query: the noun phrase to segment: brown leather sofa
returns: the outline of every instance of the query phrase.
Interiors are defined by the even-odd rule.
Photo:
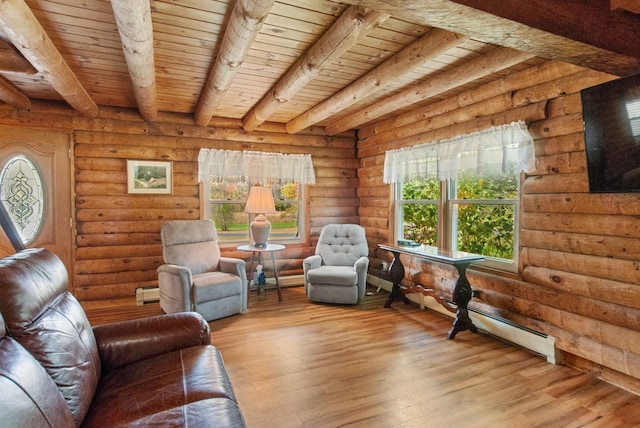
[[[197,313],[179,313],[91,327],[80,304],[67,290],[67,273],[61,261],[51,252],[41,249],[27,249],[0,260],[0,427],[105,427],[136,426],[244,427],[245,424],[219,351],[211,345],[209,325]]]

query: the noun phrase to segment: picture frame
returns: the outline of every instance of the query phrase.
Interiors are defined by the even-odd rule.
[[[167,161],[127,160],[127,185],[128,193],[133,194],[172,194],[173,189],[172,176],[172,161]]]

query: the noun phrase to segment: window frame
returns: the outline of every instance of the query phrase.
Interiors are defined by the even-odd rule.
[[[522,172],[518,177],[518,189],[517,198],[513,199],[456,199],[456,179],[439,180],[440,186],[440,199],[436,200],[430,199],[406,200],[402,198],[403,181],[399,181],[391,185],[393,189],[394,206],[393,215],[393,236],[395,242],[403,237],[404,223],[402,206],[409,204],[437,204],[437,242],[438,248],[450,250],[455,249],[457,241],[454,237],[458,235],[454,225],[454,206],[459,205],[513,205],[514,215],[513,260],[504,259],[486,256],[484,261],[473,263],[486,267],[511,272],[517,272],[519,264],[519,240],[520,230],[521,194]]]
[[[298,236],[295,238],[275,238],[270,235],[268,242],[288,245],[293,244],[301,244],[306,242],[305,233],[308,227],[308,205],[307,201],[308,197],[308,185],[304,184],[298,184],[298,200],[287,200],[286,203],[294,203],[298,205]],[[214,204],[242,205],[243,211],[247,200],[236,200],[232,201],[209,198],[210,193],[209,182],[200,182],[201,205],[204,209],[200,217],[206,219],[211,219],[211,211]],[[220,248],[236,247],[239,245],[243,245],[250,241],[250,237],[249,226],[258,214],[244,213],[247,217],[247,224],[246,235],[236,240],[218,240]],[[269,214],[265,215],[270,222]],[[276,198],[276,206],[280,202]]]

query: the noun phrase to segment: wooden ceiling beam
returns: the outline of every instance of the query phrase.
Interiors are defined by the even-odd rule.
[[[42,27],[24,0],[1,0],[0,5],[0,26],[10,41],[22,54],[45,78],[52,86],[72,107],[85,116],[96,117],[99,113],[99,108],[91,98]]]
[[[587,2],[568,0],[538,0],[534,2],[512,0],[344,0],[350,4],[357,4],[390,14],[396,18],[403,19],[413,23],[441,28],[468,36],[477,40],[533,53],[537,56],[558,60],[620,76],[640,72],[640,30],[640,16],[627,13],[612,12],[606,7],[596,7]]]
[[[447,51],[465,42],[467,37],[439,29],[434,29],[407,46],[380,65],[353,83],[327,99],[293,119],[286,124],[287,132],[293,134],[337,113],[369,96],[377,91],[382,89],[400,76],[420,66],[426,61],[433,59]]]
[[[505,47],[499,47],[487,54],[474,59],[446,72],[438,74],[434,77],[366,107],[359,111],[327,125],[324,130],[331,136],[350,129],[354,129],[383,115],[418,102],[428,99],[452,89],[532,58],[533,54],[521,52]]]
[[[0,72],[8,72],[25,74],[30,75],[37,73],[36,69],[15,49],[10,45],[0,38]]]
[[[156,86],[152,20],[149,1],[111,0],[111,3],[122,43],[124,55],[126,60],[134,91],[134,95],[141,115],[145,120],[153,122],[157,120],[158,112],[156,93]]]
[[[233,10],[212,70],[198,102],[195,113],[195,123],[200,126],[207,126],[237,73],[238,68],[243,62],[251,45],[255,39],[265,19],[273,6],[275,0],[236,0]]]
[[[640,58],[640,19],[636,16],[612,12],[605,7],[597,7],[587,2],[581,2],[562,0],[538,0],[531,2],[523,2],[519,0],[454,0],[455,2],[526,26],[602,49]]]
[[[25,95],[9,82],[0,75],[0,100],[20,110],[29,110],[31,106],[31,102],[29,98]]]
[[[245,116],[243,123],[243,128],[249,131],[254,129],[267,120],[282,104],[287,102],[300,90],[324,69],[340,57],[360,40],[387,19],[389,15],[379,13],[375,11],[357,6],[350,6],[336,21],[317,41],[313,46],[306,51],[276,84]]]

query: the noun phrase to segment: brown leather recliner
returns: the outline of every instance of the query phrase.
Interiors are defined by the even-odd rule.
[[[241,427],[245,424],[219,351],[210,344],[210,328],[201,315],[191,312],[151,317],[136,320],[91,327],[79,302],[67,290],[67,274],[63,264],[54,254],[42,249],[27,249],[0,260],[0,410],[0,426],[49,427],[160,426]]]

